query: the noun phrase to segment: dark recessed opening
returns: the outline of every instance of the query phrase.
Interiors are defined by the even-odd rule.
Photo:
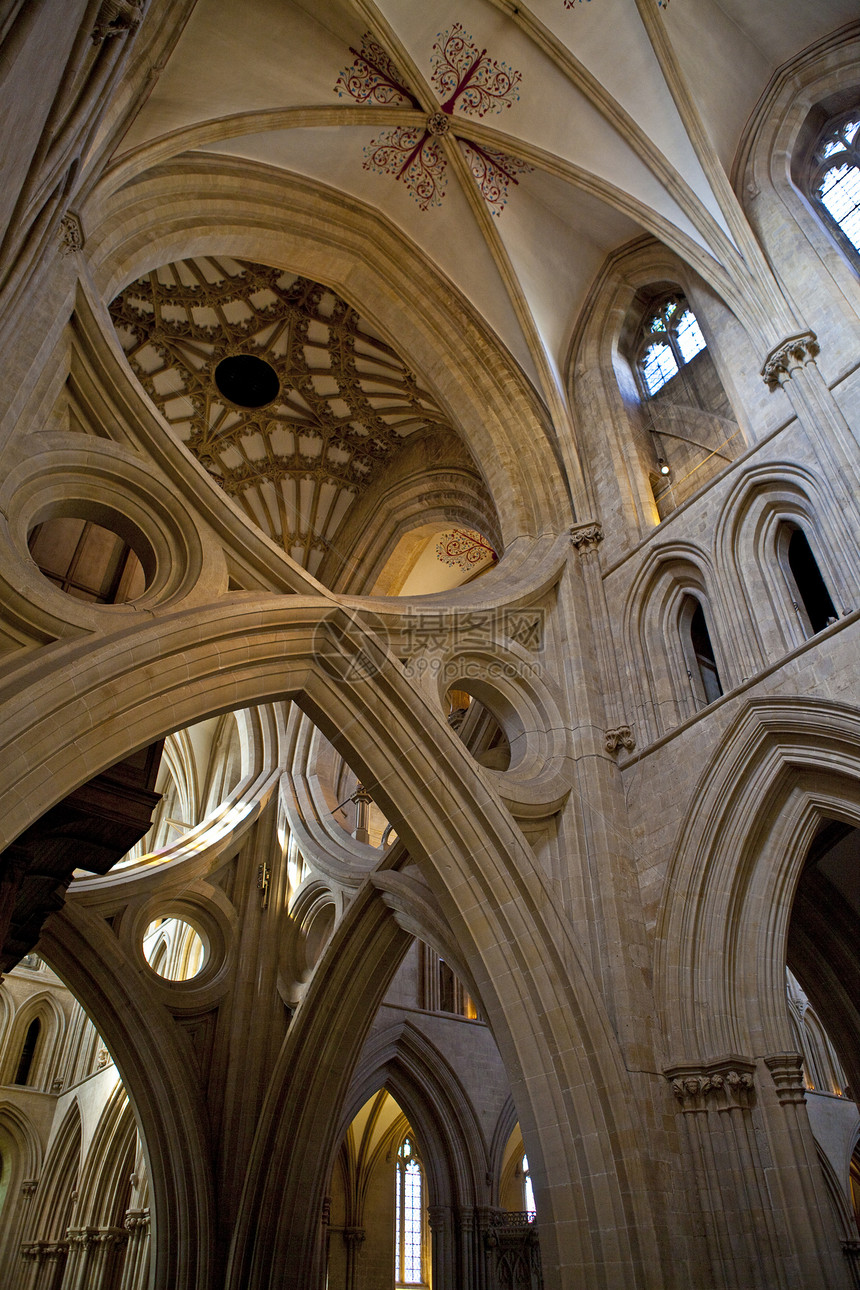
[[[215,371],[215,382],[220,392],[233,403],[246,408],[260,408],[272,402],[279,393],[280,383],[276,372],[269,363],[253,355],[235,355],[222,359]]]

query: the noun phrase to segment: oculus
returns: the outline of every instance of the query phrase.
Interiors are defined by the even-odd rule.
[[[214,373],[215,383],[220,393],[237,406],[249,409],[258,409],[273,403],[280,391],[280,380],[274,368],[264,360],[252,354],[239,354],[226,357],[219,362]]]

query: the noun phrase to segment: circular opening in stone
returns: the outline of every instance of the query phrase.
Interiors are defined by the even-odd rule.
[[[147,579],[138,556],[122,536],[98,523],[75,515],[51,517],[35,526],[28,535],[28,546],[31,556],[44,576],[71,597],[101,604],[122,604],[136,599],[145,592]]]
[[[204,966],[206,958],[206,948],[200,935],[190,923],[175,917],[155,918],[147,928],[143,938],[143,953],[153,971],[163,978],[172,981],[187,981],[198,975]]]
[[[257,356],[247,354],[230,356],[222,360],[215,369],[215,382],[220,392],[233,403],[244,408],[260,408],[272,402],[278,395],[280,388],[278,375],[270,364]]]

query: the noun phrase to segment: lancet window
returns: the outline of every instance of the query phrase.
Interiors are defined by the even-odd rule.
[[[414,1141],[407,1135],[402,1142],[397,1156],[395,1194],[395,1285],[396,1289],[426,1286],[426,1211],[423,1170]]]

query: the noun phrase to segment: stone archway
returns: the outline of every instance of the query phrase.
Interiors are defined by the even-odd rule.
[[[618,1269],[619,1285],[665,1285],[653,1227],[647,1172],[635,1145],[644,1138],[612,1030],[585,962],[525,841],[441,716],[416,693],[397,664],[345,613],[323,598],[246,597],[205,609],[178,613],[94,645],[64,646],[65,678],[46,694],[37,667],[29,684],[25,668],[3,732],[11,747],[8,829],[20,829],[74,786],[135,746],[213,713],[293,696],[375,787],[376,795],[429,881],[448,919],[493,1027],[524,1120],[554,1166],[546,1172],[547,1284],[566,1285],[579,1269],[594,1263]],[[331,1035],[342,1039],[349,993],[341,968],[354,954],[382,957],[402,933],[376,899],[355,902],[327,949],[307,1000],[291,1025],[259,1133],[244,1215],[254,1214],[255,1248],[246,1229],[233,1265],[234,1285],[262,1286],[285,1263],[291,1223],[307,1217],[273,1210],[294,1183],[272,1169],[284,1144],[279,1103],[290,1085],[312,1090],[319,1061],[313,1009],[329,1010]],[[370,680],[339,681],[320,667],[313,649],[337,619],[339,639],[375,659],[379,669]],[[312,1118],[320,1106],[312,1098],[289,1112],[298,1119],[289,1139],[317,1144]],[[187,1264],[174,1285],[201,1284]],[[163,1126],[143,1124],[147,1138],[167,1136]],[[298,1187],[300,1152],[287,1162]],[[586,1140],[595,1144],[599,1162],[582,1155]],[[201,1180],[198,1212],[203,1222],[205,1189]]]
[[[827,817],[858,819],[857,794],[860,781],[860,720],[856,711],[831,703],[806,703],[792,699],[751,702],[734,722],[706,765],[667,874],[658,928],[657,995],[670,1060],[666,1070],[684,1123],[691,1166],[699,1181],[701,1202],[713,1261],[731,1261],[751,1285],[784,1285],[799,1275],[807,1286],[847,1285],[847,1274],[807,1115],[801,1065],[786,1006],[784,979],[789,921],[802,868],[817,827]],[[728,1153],[736,1161],[733,1177],[707,1178],[708,1164]],[[775,1168],[774,1206],[762,1191],[768,1153]]]

